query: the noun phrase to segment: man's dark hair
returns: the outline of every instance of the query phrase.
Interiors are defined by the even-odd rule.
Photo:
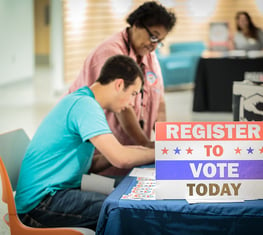
[[[146,26],[150,27],[153,26],[160,26],[158,25],[164,26],[167,31],[171,31],[175,24],[176,20],[174,13],[170,12],[168,12],[166,8],[159,4],[153,1],[149,1],[144,3],[140,6],[128,16],[127,20],[126,20],[128,24],[132,25],[131,26],[135,25],[142,28],[142,27]]]
[[[134,84],[137,77],[140,77],[143,86],[144,80],[144,76],[142,71],[135,61],[131,58],[125,55],[116,55],[107,59],[102,68],[99,76],[97,80],[97,82],[98,82],[103,85],[108,84],[118,78],[123,78],[124,82],[125,89],[131,85]]]

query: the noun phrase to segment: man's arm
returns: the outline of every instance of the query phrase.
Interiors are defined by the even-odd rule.
[[[97,173],[109,168],[109,167],[113,166],[110,163],[102,154],[98,153],[99,154],[94,154],[92,161],[91,167],[89,171],[91,173]]]
[[[140,126],[139,122],[137,120],[134,109],[132,107],[128,107],[120,113],[118,114],[116,114],[116,116],[122,128],[128,136],[129,136],[134,140],[137,145],[140,145],[152,148],[154,147],[154,142],[150,141],[150,140],[146,135]]]
[[[125,146],[120,144],[113,134],[105,134],[99,135],[94,137],[90,139],[91,142],[99,151],[110,163],[112,165],[118,168],[126,168],[128,169],[137,166],[146,164],[153,163],[155,158],[155,150],[150,148],[139,146]]]

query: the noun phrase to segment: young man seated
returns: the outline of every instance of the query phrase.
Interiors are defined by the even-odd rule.
[[[154,149],[138,146],[125,146],[119,143],[110,130],[104,112],[106,110],[117,113],[133,104],[135,98],[142,88],[143,84],[143,72],[132,58],[122,55],[115,55],[106,61],[96,82],[89,88],[85,86],[63,98],[44,119],[35,134],[28,148],[22,163],[15,199],[18,213],[21,220],[24,224],[34,227],[87,227],[95,230],[100,210],[106,195],[94,192],[80,191],[82,175],[90,171],[94,151],[96,147],[103,156],[94,158],[93,171],[100,170],[110,164],[119,168],[130,168],[135,166],[154,162]]]

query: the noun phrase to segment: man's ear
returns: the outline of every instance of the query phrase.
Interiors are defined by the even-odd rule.
[[[118,78],[116,79],[115,80],[115,87],[116,91],[120,91],[123,90],[124,86],[124,80],[122,78]]]

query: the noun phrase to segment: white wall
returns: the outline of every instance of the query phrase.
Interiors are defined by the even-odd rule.
[[[33,0],[0,0],[0,85],[1,85],[26,79],[32,79],[34,72],[34,35]]]
[[[56,0],[51,0],[51,15],[50,13],[51,19],[51,42],[50,63],[53,74],[52,87],[54,92],[56,93],[60,93],[60,92],[65,90],[64,75],[64,50],[63,29],[63,8],[62,1]]]

